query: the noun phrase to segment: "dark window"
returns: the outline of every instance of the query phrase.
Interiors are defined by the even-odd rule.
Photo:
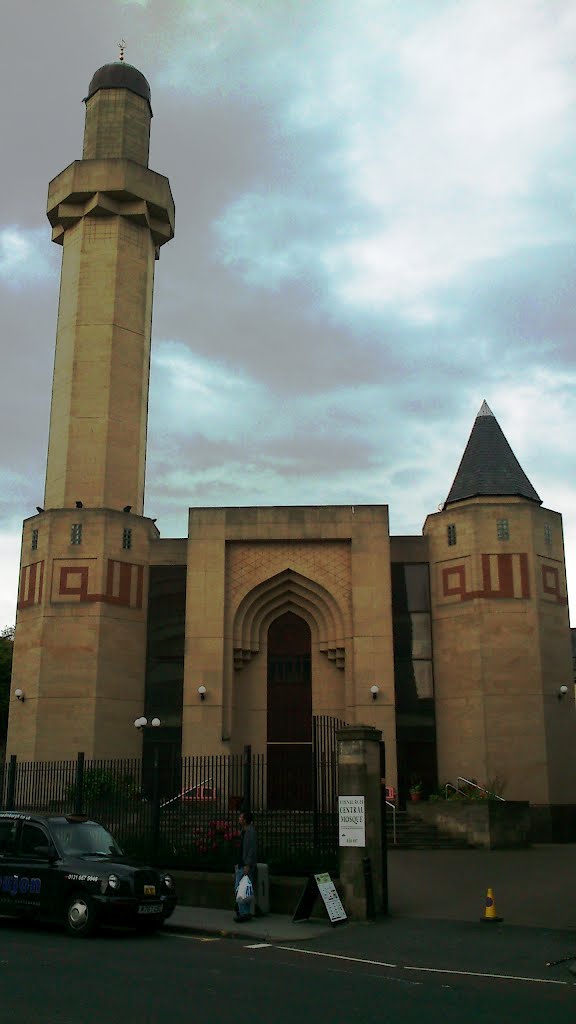
[[[432,654],[432,632],[429,589],[429,566],[425,563],[391,563],[396,720],[396,735],[398,766],[398,792],[401,803],[407,798],[410,781],[416,776],[421,781],[426,792],[433,792],[438,783],[436,764],[436,735],[434,701],[434,680]],[[456,527],[452,525],[455,540]]]
[[[69,856],[76,856],[85,854],[116,855],[122,855],[122,851],[111,834],[100,824],[85,822],[69,822],[54,823],[52,827],[59,846],[62,853]]]
[[[78,523],[74,523],[71,528],[71,544],[76,545],[80,545],[82,542],[82,524]]]
[[[428,611],[430,607],[429,578],[429,572],[427,564],[404,564],[404,576],[406,592],[407,607],[409,611]]]
[[[510,535],[509,530],[509,523],[508,519],[497,519],[497,540],[509,540]]]
[[[38,536],[39,532],[38,529],[33,529],[32,532],[31,549],[33,550],[37,550],[38,542]]]
[[[50,844],[47,835],[41,827],[35,824],[25,822],[23,825],[20,846],[21,853],[28,856],[32,856],[36,855],[36,848],[41,847],[45,848]]]
[[[178,792],[179,780],[176,776],[181,754],[186,594],[186,565],[176,566],[154,566],[150,567],[147,638],[147,656],[144,713],[148,718],[159,717],[162,723],[160,728],[143,730],[143,745],[145,777],[150,776],[154,747],[158,747],[160,762],[161,782],[164,792]]]
[[[392,563],[393,635],[396,689],[396,702],[398,710],[418,710],[419,714],[431,712],[433,699],[432,644],[429,586],[429,566],[424,563],[402,564]]]
[[[452,546],[456,545],[457,541],[457,532],[455,524],[449,524],[447,527],[447,540],[448,546]]]
[[[132,545],[132,528],[124,528],[123,531],[123,544],[122,542],[123,549],[131,549]]]
[[[12,851],[16,834],[17,824],[16,820],[8,820],[0,820],[0,853],[7,853]]]

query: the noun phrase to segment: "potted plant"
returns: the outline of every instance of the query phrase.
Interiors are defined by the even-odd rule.
[[[417,802],[421,800],[423,793],[422,794],[423,789],[421,780],[413,778],[410,783],[409,790],[410,800],[413,802]]]

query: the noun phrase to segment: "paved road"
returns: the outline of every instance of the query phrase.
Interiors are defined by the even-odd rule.
[[[466,949],[474,945],[473,936],[465,935],[461,944],[456,933],[397,934],[397,942],[411,958],[383,958],[383,944],[368,927],[345,933],[345,929],[296,949],[286,946],[264,945],[248,940],[207,939],[181,934],[142,937],[112,931],[88,942],[70,939],[57,930],[0,921],[0,1024],[156,1024],[160,1022],[216,1024],[246,1017],[269,1024],[284,1024],[311,1019],[322,1024],[419,1024],[423,1018],[432,1024],[518,1024],[571,1024],[576,1016],[576,979],[563,967],[546,969],[539,958],[555,945],[542,933],[533,947],[528,936],[521,935],[521,955],[527,957],[521,975],[531,980],[483,976],[482,969],[474,974],[436,973],[421,968],[437,965],[442,971],[469,970]],[[561,935],[553,951],[560,955]],[[512,948],[519,937],[509,936]],[[481,943],[489,941],[482,932]]]

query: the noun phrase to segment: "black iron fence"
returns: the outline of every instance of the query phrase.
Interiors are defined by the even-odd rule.
[[[238,858],[239,838],[238,817],[241,809],[253,811],[259,844],[259,860],[268,863],[272,874],[300,874],[311,871],[337,871],[338,834],[337,830],[336,765],[335,751],[327,742],[314,747],[312,759],[296,761],[287,753],[284,760],[253,753],[248,746],[240,755],[187,757],[176,762],[169,776],[160,771],[157,755],[151,764],[138,759],[87,760],[80,753],[76,761],[46,762],[20,762],[14,757],[5,765],[0,764],[0,804],[1,808],[55,814],[85,814],[98,820],[112,831],[127,854],[167,867],[211,871],[230,870]],[[272,807],[268,796],[274,790]]]

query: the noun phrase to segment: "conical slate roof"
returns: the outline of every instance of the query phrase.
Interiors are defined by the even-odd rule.
[[[519,496],[541,504],[541,500],[519,464],[490,408],[484,400],[477,416],[454,481],[444,505],[479,496]]]

